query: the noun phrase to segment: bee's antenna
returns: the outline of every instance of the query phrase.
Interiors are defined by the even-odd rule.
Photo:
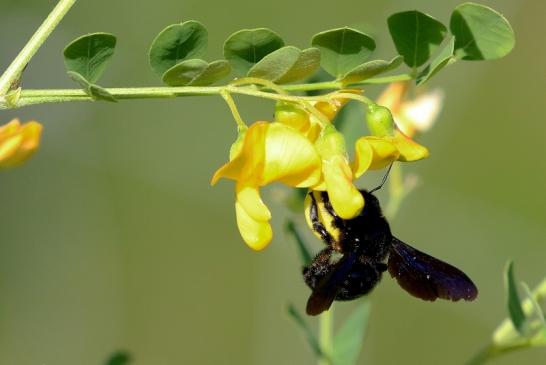
[[[394,163],[393,161],[389,166],[380,184],[380,185],[369,191],[370,194],[381,189],[386,182],[388,178],[390,172]]]

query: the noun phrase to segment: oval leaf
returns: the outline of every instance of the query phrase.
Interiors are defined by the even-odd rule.
[[[525,335],[526,319],[521,303],[518,293],[515,279],[513,269],[513,261],[508,261],[505,271],[505,288],[507,296],[507,304],[509,315],[513,324],[516,329],[520,334]]]
[[[219,60],[211,62],[210,64],[203,60],[199,59],[191,59],[189,60],[185,60],[166,71],[162,78],[163,82],[170,86],[202,86],[209,85],[228,75],[232,69],[226,60]]]
[[[102,74],[108,61],[113,55],[116,43],[116,36],[106,33],[93,33],[78,38],[71,42],[64,50],[64,61],[67,71],[74,72],[84,78],[90,83],[96,82]]]
[[[273,81],[279,83],[285,83],[303,79],[312,75],[317,70],[320,65],[320,51],[315,48],[310,48],[303,51],[293,46],[286,46],[275,51],[267,55],[250,69],[247,76],[261,78]]]
[[[390,71],[398,67],[403,61],[403,56],[397,56],[389,61],[381,60],[375,60],[364,63],[356,67],[345,75],[343,77],[341,81],[346,84],[356,83],[365,80],[378,74]]]
[[[229,61],[235,72],[241,75],[246,75],[249,70],[264,57],[270,53],[284,46],[284,42],[278,34],[267,28],[259,28],[257,29],[247,29],[241,30],[231,35],[224,43],[224,57]]]
[[[247,75],[251,77],[261,78],[274,81],[284,76],[292,67],[296,63],[300,56],[301,52],[298,48],[291,46],[285,46],[265,56],[248,71]]]
[[[320,65],[321,56],[319,48],[309,48],[301,51],[300,56],[297,61],[287,73],[282,77],[275,81],[281,84],[306,79],[310,77],[319,69]]]
[[[397,50],[404,58],[404,62],[409,66],[413,68],[418,67],[426,63],[437,47],[442,43],[447,31],[446,27],[435,18],[415,10],[402,12],[391,15],[388,19],[388,25],[390,33]]]
[[[427,81],[439,71],[448,65],[456,61],[454,54],[454,44],[455,40],[453,37],[446,46],[431,62],[423,71],[419,73],[416,81],[417,85],[421,85]]]
[[[466,3],[457,7],[452,14],[450,22],[450,29],[455,37],[455,48],[457,57],[466,60],[489,60],[501,58],[508,54],[513,48],[515,44],[515,37],[514,32],[508,21],[499,13],[492,9],[483,5],[471,3]]]
[[[366,328],[370,312],[370,306],[369,301],[365,300],[353,312],[347,319],[334,338],[334,349],[332,359],[334,364],[339,365],[355,365],[362,347]]]
[[[78,73],[73,71],[68,71],[67,73],[69,77],[80,85],[84,92],[90,96],[94,99],[99,100],[103,100],[113,102],[117,102],[117,99],[105,89],[98,85],[90,83],[88,80]]]
[[[348,72],[368,59],[376,48],[375,41],[369,36],[356,30],[349,28],[340,28],[319,33],[314,36],[312,40],[312,45],[320,49],[321,53],[321,65],[329,74],[339,77]]]
[[[196,21],[187,21],[180,24],[174,24],[167,27],[162,31],[158,35],[153,41],[149,53],[149,63],[156,74],[163,75],[165,72],[185,59],[202,57],[206,49],[208,40],[208,33],[205,27],[200,23]]]

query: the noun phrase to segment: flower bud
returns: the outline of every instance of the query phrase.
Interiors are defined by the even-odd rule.
[[[389,109],[385,107],[375,104],[373,104],[368,106],[367,119],[368,127],[372,135],[379,137],[393,136],[394,132],[394,123],[392,115]]]

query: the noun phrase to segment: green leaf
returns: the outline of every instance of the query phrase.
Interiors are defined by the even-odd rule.
[[[249,70],[257,63],[267,55],[276,50],[284,46],[284,42],[278,34],[267,28],[259,28],[257,29],[243,29],[231,35],[224,43],[224,57],[229,61],[235,72],[241,75],[246,75]]]
[[[226,76],[230,73],[231,69],[228,62],[224,60],[219,60],[209,63],[200,59],[189,59],[181,62],[169,69],[162,77],[164,83],[170,86],[184,86],[188,85],[193,86],[202,86],[209,85],[217,81]]]
[[[427,81],[439,71],[448,65],[456,61],[456,59],[454,56],[454,48],[455,38],[450,38],[449,42],[435,58],[431,62],[426,68],[421,71],[417,77],[416,81],[417,85],[421,85]]]
[[[108,62],[113,55],[116,43],[116,36],[106,33],[93,33],[78,38],[71,42],[64,50],[64,61],[67,71],[73,72],[77,73],[91,83],[95,83],[101,76]]]
[[[507,295],[507,305],[509,314],[514,327],[520,334],[524,335],[525,329],[526,319],[517,290],[516,282],[514,277],[513,266],[513,262],[509,261],[505,269],[505,288]]]
[[[302,331],[306,338],[308,344],[317,358],[323,357],[323,352],[317,339],[313,331],[303,316],[299,312],[291,302],[288,306],[288,313],[293,320],[298,326]]]
[[[117,352],[110,356],[108,360],[106,361],[105,365],[126,365],[130,363],[131,362],[131,358],[129,353],[122,351],[118,352]]]
[[[313,257],[310,252],[306,243],[296,226],[295,222],[289,218],[285,223],[285,228],[288,233],[292,235],[298,247],[301,261],[303,266],[308,266],[312,261]]]
[[[515,37],[514,32],[511,26],[504,16],[492,9],[486,6],[469,2],[458,6],[452,13],[450,23],[450,29],[455,38],[455,47],[457,57],[464,60],[489,60],[501,58],[507,55],[513,48],[515,44]]]
[[[168,70],[182,61],[191,58],[198,58],[204,55],[208,41],[208,33],[205,27],[201,23],[191,20],[180,24],[174,24],[167,27],[159,33],[152,43],[149,53],[149,62],[155,73],[161,76]]]
[[[336,365],[352,365],[356,364],[357,359],[363,344],[364,337],[370,312],[370,304],[368,300],[364,300],[353,312],[347,319],[334,338],[334,349],[332,357],[333,363]]]
[[[398,52],[404,57],[404,61],[408,66],[413,68],[418,67],[426,63],[435,50],[442,42],[447,31],[446,27],[440,22],[429,15],[414,10],[397,13],[392,15],[388,18],[388,25],[391,36]]]
[[[375,41],[369,36],[359,31],[347,27],[330,30],[316,34],[312,40],[312,45],[320,49],[321,53],[321,65],[329,74],[339,77],[345,74],[368,59],[376,47]]]
[[[316,48],[310,48],[302,51],[296,47],[290,46],[285,46],[265,56],[249,70],[247,75],[250,77],[255,77],[270,80],[280,84],[304,79],[310,76],[317,70],[320,65],[320,51]]]
[[[99,100],[103,100],[113,102],[117,102],[116,98],[105,89],[98,85],[90,83],[88,80],[78,73],[71,71],[66,72],[70,78],[81,86],[85,93],[92,97],[94,99]]]
[[[375,60],[364,63],[356,67],[343,76],[341,80],[343,84],[347,84],[356,83],[367,79],[382,73],[390,71],[398,67],[403,61],[403,56],[395,56],[392,60],[388,61],[382,60]]]

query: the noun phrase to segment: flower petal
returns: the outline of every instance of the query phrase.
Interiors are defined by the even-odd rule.
[[[253,219],[238,201],[235,203],[237,223],[238,228],[243,239],[250,248],[257,251],[265,248],[270,242],[272,238],[272,230],[268,221],[258,221]]]
[[[388,139],[371,136],[359,138],[355,144],[355,159],[353,163],[352,168],[356,178],[360,177],[369,169],[381,169],[399,158],[399,153],[395,144]]]
[[[270,123],[265,140],[265,160],[263,174],[260,181],[260,185],[264,185],[274,181],[280,181],[290,186],[303,187],[308,187],[314,185],[319,181],[321,172],[320,168],[321,164],[319,156],[313,145],[307,138],[291,128],[279,123]]]
[[[14,167],[29,159],[39,146],[42,129],[42,125],[34,120],[21,125],[16,118],[6,125],[1,127],[0,128],[0,168]]]
[[[437,89],[419,96],[414,100],[403,103],[399,115],[401,123],[401,128],[406,134],[411,135],[415,133],[415,131],[424,132],[430,129],[439,115],[442,107],[444,94],[441,89]]]
[[[388,108],[394,115],[398,113],[402,105],[402,101],[409,87],[409,82],[396,82],[390,84],[380,95],[377,100],[377,104],[381,105]]]
[[[357,190],[353,184],[353,179],[352,172],[345,157],[341,155],[336,155],[327,160],[323,160],[323,164],[322,168],[329,198],[336,213],[343,219],[351,219],[358,215],[361,211],[364,205],[364,200],[362,194]]]
[[[412,161],[423,159],[429,156],[429,152],[427,148],[415,142],[411,139],[402,133],[401,131],[397,130],[393,139],[393,141],[397,148],[400,153],[398,160],[407,162]]]
[[[271,219],[271,214],[269,210],[261,198],[257,187],[246,186],[241,183],[237,183],[236,188],[236,199],[238,203],[244,208],[247,213],[253,220],[260,221],[267,221]]]

